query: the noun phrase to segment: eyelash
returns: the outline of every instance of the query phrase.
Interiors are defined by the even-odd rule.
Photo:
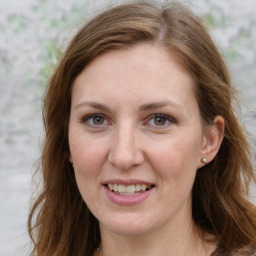
[[[157,119],[158,118],[164,119],[164,120],[169,122],[168,124],[164,123],[164,125],[151,125],[153,126],[159,128],[157,129],[165,128],[170,125],[170,123],[174,124],[176,123],[175,119],[168,115],[160,113],[157,113],[152,115],[148,118],[147,122],[148,124],[150,120],[154,120],[153,121]]]
[[[97,113],[94,114],[91,114],[86,116],[82,118],[82,123],[85,124],[87,123],[90,127],[91,126],[95,127],[100,126],[98,127],[102,126],[101,124],[97,125],[98,124],[90,124],[89,121],[91,118],[93,122],[94,117],[95,118],[102,118],[104,123],[105,122],[107,121],[107,120],[105,116],[101,114]]]
[[[175,124],[176,123],[175,119],[168,115],[160,113],[155,113],[157,114],[153,114],[148,117],[145,123],[145,126],[148,125],[152,127],[157,127],[158,129],[165,128],[171,124]],[[86,124],[89,126],[93,127],[97,127],[99,128],[103,126],[104,125],[106,125],[105,122],[108,122],[105,116],[101,114],[97,113],[93,114],[90,114],[82,118],[81,123]],[[154,121],[158,118],[160,118],[164,120],[165,122],[163,125],[149,124],[152,119],[154,123]],[[98,124],[89,123],[90,119],[92,119],[92,123],[94,118],[99,118],[103,119],[103,122],[104,123],[96,125]],[[170,123],[166,124],[166,122],[167,121]]]

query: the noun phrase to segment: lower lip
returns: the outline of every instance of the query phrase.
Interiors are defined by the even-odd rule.
[[[148,198],[154,189],[154,187],[153,187],[147,191],[143,192],[140,193],[136,195],[126,196],[117,194],[110,190],[104,185],[103,186],[104,188],[107,196],[110,201],[118,205],[124,206],[128,206],[137,205],[141,203]]]

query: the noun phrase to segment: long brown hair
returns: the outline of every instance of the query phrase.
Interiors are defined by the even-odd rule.
[[[191,75],[195,82],[195,93],[203,120],[206,125],[212,123],[215,116],[220,115],[225,119],[225,130],[223,142],[215,160],[198,170],[193,189],[193,217],[196,224],[203,232],[212,234],[226,248],[234,251],[244,247],[256,245],[256,208],[246,198],[251,179],[255,180],[251,158],[250,149],[244,130],[240,125],[235,114],[234,102],[235,98],[228,71],[222,57],[199,18],[189,10],[178,3],[165,8],[140,2],[115,7],[100,14],[83,26],[73,39],[59,63],[48,85],[44,103],[43,114],[45,133],[42,156],[38,170],[43,174],[43,188],[33,205],[28,220],[29,233],[34,243],[33,255],[59,255],[63,256],[80,255],[91,255],[100,242],[100,235],[98,222],[87,207],[78,190],[75,179],[73,169],[68,160],[69,151],[68,132],[72,86],[73,82],[80,72],[98,55],[106,51],[124,49],[139,43],[151,43],[159,46],[176,55],[180,63]]]

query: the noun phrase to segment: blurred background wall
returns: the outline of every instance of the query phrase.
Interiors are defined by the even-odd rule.
[[[39,157],[43,135],[41,115],[42,98],[45,86],[60,55],[70,39],[87,18],[108,6],[125,1],[97,0],[21,0],[0,0],[0,256],[16,256],[27,255],[30,246],[26,228],[26,224],[32,190],[32,174],[35,169],[35,162]],[[204,19],[220,49],[225,56],[233,76],[234,83],[240,91],[243,100],[241,120],[247,127],[251,135],[251,141],[255,148],[256,120],[256,0],[231,0],[227,1],[219,0],[185,0],[177,2],[183,2],[189,6]],[[251,196],[254,201],[256,188],[252,188]]]

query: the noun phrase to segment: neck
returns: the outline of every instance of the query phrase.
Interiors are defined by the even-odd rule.
[[[127,235],[123,236],[112,232],[101,227],[102,242],[99,254],[97,255],[110,256],[116,255],[125,256],[138,256],[142,255],[153,256],[163,255],[174,256],[209,256],[215,250],[216,246],[207,243],[202,240],[199,234],[198,230],[193,223],[193,220],[187,225],[185,227],[183,222],[182,229],[177,225],[170,229],[170,226],[166,225],[159,230],[148,234],[144,234],[135,236],[131,236]]]

